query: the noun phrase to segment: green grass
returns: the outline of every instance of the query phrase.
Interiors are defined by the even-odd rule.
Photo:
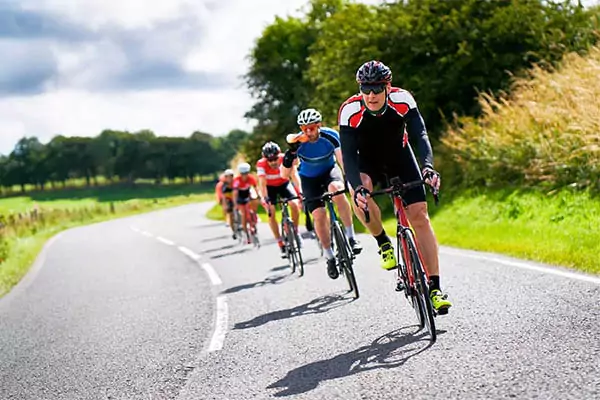
[[[429,207],[433,226],[440,243],[449,246],[499,253],[541,262],[568,267],[595,274],[600,274],[600,263],[597,258],[600,253],[600,198],[587,193],[565,190],[549,194],[534,191],[506,190],[490,190],[471,190],[454,193],[445,192],[438,207],[430,203]],[[387,232],[393,235],[395,231],[395,220],[391,217],[390,202],[382,199],[377,202],[382,205],[386,219],[384,225]],[[215,219],[222,219],[220,209],[218,205],[208,212],[207,217]],[[356,231],[364,232],[362,225],[355,220]]]
[[[430,206],[433,227],[440,243],[445,245],[504,254],[541,262],[564,266],[596,274],[600,273],[600,264],[597,257],[600,252],[600,199],[584,192],[573,192],[566,190],[551,194],[545,194],[533,191],[505,190],[488,190],[486,191],[468,191],[451,196],[445,196],[439,207]],[[386,232],[394,232],[395,221],[388,219],[385,225]]]
[[[120,186],[72,189],[46,193],[30,193],[25,196],[0,199],[0,214],[23,213],[27,214],[36,203],[45,216],[44,220],[26,217],[22,220],[16,220],[0,232],[0,252],[5,259],[0,259],[0,296],[6,294],[26,273],[46,241],[52,236],[63,230],[74,227],[158,209],[214,199],[214,184],[204,185],[177,185],[157,186],[151,185],[136,187]]]
[[[12,212],[21,212],[31,210],[36,204],[43,209],[59,209],[88,207],[103,203],[141,201],[146,200],[157,201],[168,198],[171,203],[175,198],[197,197],[199,193],[207,193],[207,200],[215,186],[211,184],[201,185],[163,185],[159,186],[148,184],[132,186],[124,185],[103,186],[87,188],[71,188],[63,190],[27,193],[23,196],[0,198],[0,215]]]

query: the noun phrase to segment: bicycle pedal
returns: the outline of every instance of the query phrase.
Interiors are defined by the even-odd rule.
[[[437,314],[440,315],[447,315],[449,311],[449,308],[445,307],[447,308],[442,308],[438,310],[437,309]]]
[[[399,282],[398,282],[396,286],[395,291],[400,292],[401,292],[405,290],[405,287],[403,283]]]

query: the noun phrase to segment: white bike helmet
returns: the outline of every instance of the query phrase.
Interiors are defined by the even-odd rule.
[[[224,172],[224,176],[232,176],[234,175],[234,171],[231,169],[226,169]]]
[[[316,123],[322,122],[322,117],[320,113],[316,109],[310,108],[308,109],[302,110],[299,114],[297,118],[297,124],[301,126]]]
[[[244,163],[240,163],[237,168],[238,168],[238,172],[241,174],[249,173],[251,169],[251,167],[248,163],[242,162]]]

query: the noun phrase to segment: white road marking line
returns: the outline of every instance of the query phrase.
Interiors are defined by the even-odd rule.
[[[218,285],[222,284],[222,282],[219,276],[210,264],[206,263],[201,264],[201,266],[205,271],[208,275],[213,285]]]
[[[140,233],[140,230],[137,228],[133,226],[130,226],[130,229],[135,232],[138,233]]]
[[[223,346],[223,344],[227,330],[228,320],[228,307],[226,297],[225,295],[221,295],[216,298],[216,314],[215,329],[208,348],[208,352],[211,352],[221,350]]]
[[[452,255],[461,256],[495,262],[502,264],[535,271],[583,281],[589,282],[600,285],[600,277],[598,277],[559,270],[554,268],[534,265],[522,262],[506,260],[494,257],[482,255],[478,255],[466,253],[449,249],[440,249],[440,252]]]
[[[147,237],[153,237],[153,235],[146,231],[140,231],[141,234]]]
[[[169,240],[159,236],[155,238],[157,239],[157,240],[167,245],[173,246],[175,243]]]
[[[196,261],[200,259],[202,257],[199,255],[187,248],[182,246],[179,246],[178,249],[183,253],[192,259]]]

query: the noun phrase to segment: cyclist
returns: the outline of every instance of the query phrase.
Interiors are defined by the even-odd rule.
[[[318,197],[328,191],[344,190],[345,185],[340,166],[343,168],[339,136],[338,132],[330,128],[322,127],[322,116],[317,110],[310,108],[301,111],[296,120],[302,131],[296,134],[288,135],[289,148],[285,153],[282,165],[282,176],[289,177],[297,157],[299,158],[299,172],[303,194],[308,198]],[[331,247],[330,228],[323,201],[314,200],[306,202],[306,207],[313,217],[315,230],[322,245],[324,254],[327,260],[327,268],[328,276],[332,279],[336,279],[339,275],[336,265],[335,257]],[[345,228],[350,245],[354,254],[358,254],[363,250],[359,242],[355,237],[350,204],[345,195],[340,195],[333,198]],[[340,165],[336,165],[336,160]]]
[[[437,191],[440,185],[440,174],[434,170],[432,150],[423,119],[413,97],[408,91],[391,86],[392,71],[381,62],[372,60],[365,63],[357,70],[356,77],[360,92],[346,100],[341,106],[338,115],[343,157],[347,178],[351,186],[355,213],[375,238],[379,246],[382,268],[389,270],[397,265],[392,244],[382,225],[380,211],[373,199],[369,198],[369,193],[376,184],[386,185],[386,178],[397,176],[405,182],[423,179]],[[425,190],[423,186],[408,191],[404,198],[407,204],[407,216],[415,231],[431,283],[430,295],[433,305],[437,310],[450,308],[451,303],[441,291],[439,274],[438,245],[428,215]],[[418,146],[421,166],[420,170],[412,149],[408,142],[409,136]],[[370,222],[366,224],[363,211],[367,205],[371,216]]]
[[[223,178],[221,182],[221,204],[223,212],[225,216],[226,221],[228,225],[232,231],[232,236],[234,240],[238,239],[235,231],[234,224],[233,212],[234,208],[233,195],[233,185],[234,171],[230,169],[226,169],[222,175]]]
[[[239,164],[237,168],[239,173],[240,174],[233,179],[233,199],[240,213],[242,227],[246,235],[247,243],[250,244],[251,242],[250,236],[248,232],[247,225],[246,215],[246,207],[250,207],[250,209],[256,213],[256,199],[252,192],[253,191],[257,194],[257,182],[254,176],[250,175],[251,168],[249,163],[244,162]]]
[[[217,182],[215,186],[215,193],[216,201],[218,204],[222,204],[223,200],[223,194],[222,190],[224,179],[224,174],[220,174]],[[222,211],[223,215],[223,219],[226,220],[227,218],[227,212],[226,214],[224,207]]]
[[[282,259],[287,256],[283,241],[281,237],[277,220],[274,204],[280,196],[285,199],[290,199],[296,196],[296,192],[290,180],[281,176],[280,168],[283,158],[280,148],[275,142],[269,141],[262,146],[262,158],[258,160],[256,166],[259,185],[260,195],[264,202],[263,207],[269,211],[269,224],[273,234],[280,248]],[[292,220],[295,227],[298,228],[299,212],[299,204],[298,200],[293,200],[289,202]],[[291,179],[297,179],[297,175],[292,174]],[[295,186],[300,186],[297,182]]]

